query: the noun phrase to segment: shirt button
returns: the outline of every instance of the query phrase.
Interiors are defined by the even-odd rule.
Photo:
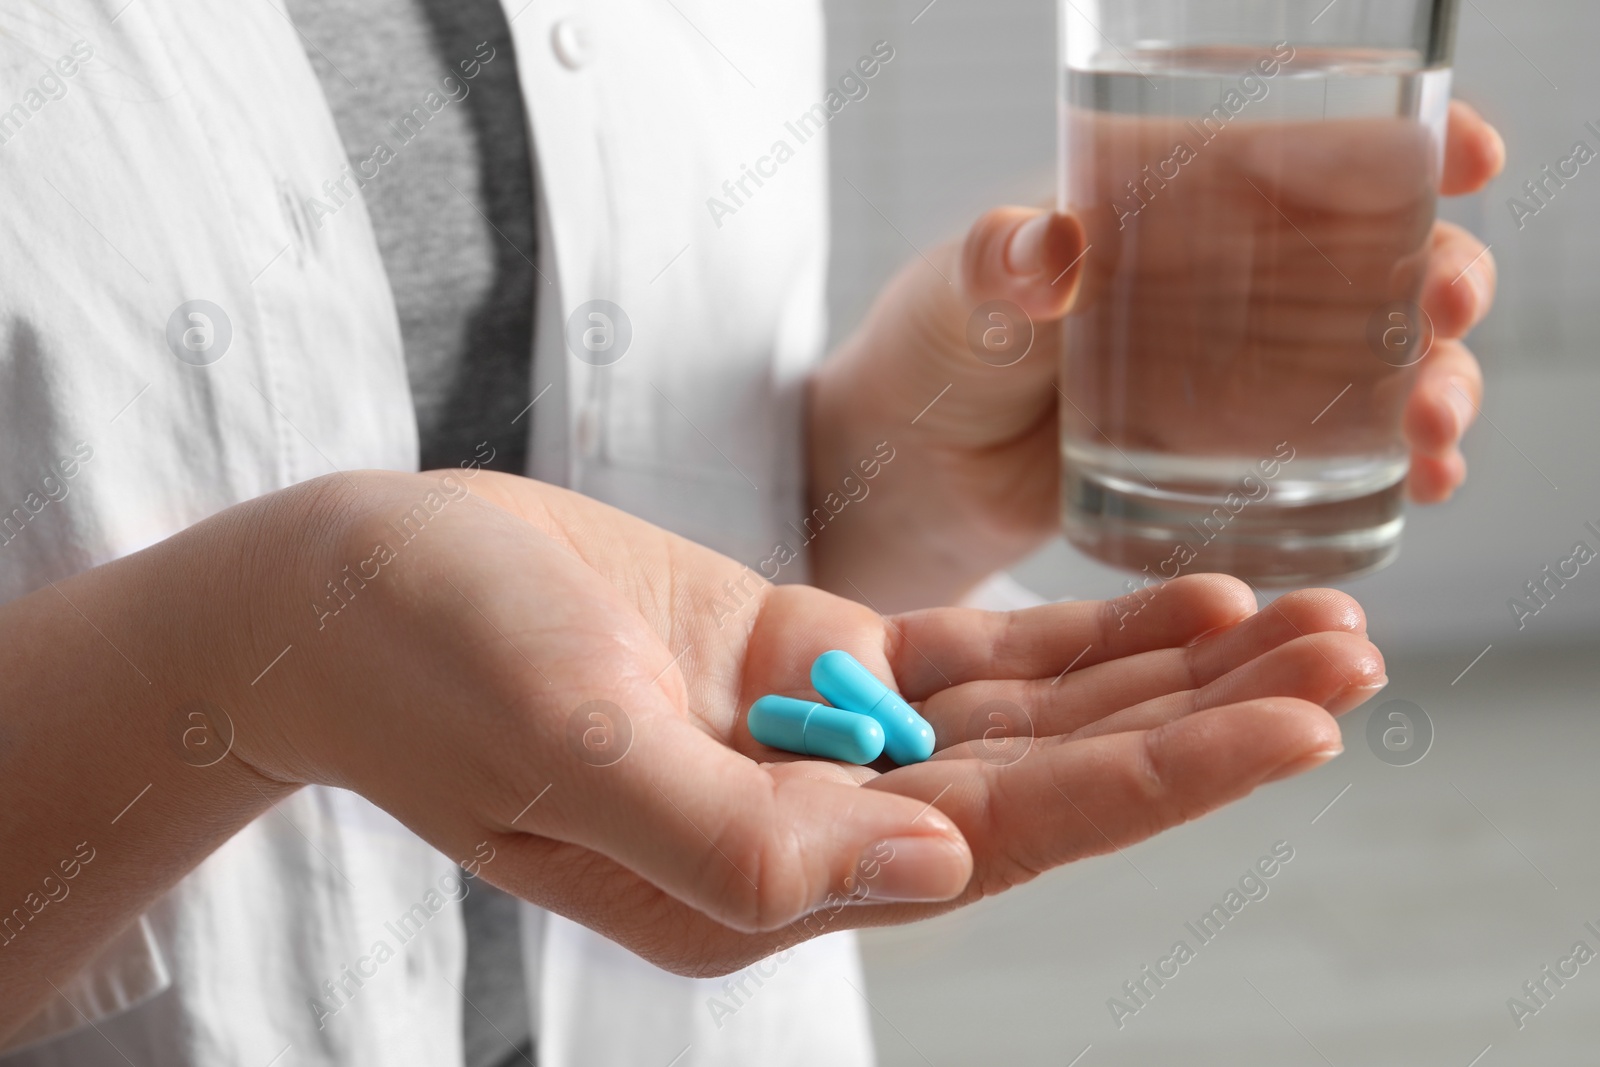
[[[587,65],[592,57],[592,35],[587,25],[577,18],[571,17],[560,20],[554,27],[552,33],[552,47],[559,61],[570,70],[577,70]]]

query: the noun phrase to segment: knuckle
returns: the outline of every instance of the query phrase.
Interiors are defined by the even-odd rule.
[[[774,931],[790,923],[813,906],[811,884],[799,844],[791,832],[774,830],[775,818],[749,813],[732,819],[713,837],[713,848],[706,854],[703,883],[710,891],[710,898],[718,902],[717,916],[720,921],[743,934],[756,934]]]
[[[1172,764],[1164,740],[1167,733],[1161,729],[1145,733],[1142,743],[1135,748],[1135,757],[1126,768],[1123,778],[1130,802],[1139,816],[1136,841],[1145,839],[1203,814],[1206,809],[1193,803],[1187,791],[1174,785],[1178,770]]]

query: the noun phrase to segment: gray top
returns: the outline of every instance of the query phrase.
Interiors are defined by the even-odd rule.
[[[496,450],[492,468],[522,473],[525,467],[533,318],[535,241],[529,136],[508,26],[496,0],[289,0],[289,9],[327,96],[368,209],[395,297],[419,426],[422,469],[457,465],[487,439]],[[339,226],[338,213],[319,216],[322,226]]]
[[[322,84],[369,212],[396,301],[419,426],[423,469],[452,466],[479,453],[480,441],[495,449],[490,468],[524,472],[530,377],[535,241],[529,136],[507,24],[497,0],[289,0],[289,11]],[[462,902],[469,946],[463,1009],[465,1064],[469,1067],[532,1063],[533,1033],[522,967],[516,901],[478,879]],[[341,224],[336,212],[316,213],[323,227]]]

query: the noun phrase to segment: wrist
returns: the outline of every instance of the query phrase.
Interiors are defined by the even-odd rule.
[[[122,562],[139,602],[150,606],[137,630],[167,692],[164,701],[174,735],[169,744],[181,761],[214,774],[218,785],[271,804],[313,780],[277,755],[302,732],[305,693],[275,693],[268,681],[298,650],[291,623],[293,594],[329,551],[329,542],[349,505],[349,494],[333,479],[318,479],[235,505]]]
[[[814,372],[809,393],[808,434],[810,506],[815,507],[827,491],[828,474],[873,441],[891,439],[901,457],[876,502],[860,509],[853,528],[815,546],[814,572],[820,586],[857,599],[863,594],[837,582],[842,567],[858,585],[875,582],[882,592],[868,592],[874,603],[898,605],[900,611],[953,602],[983,579],[1026,558],[1060,531],[1060,477],[1054,331],[1043,323],[1033,351],[1018,363],[998,368],[974,357],[954,320],[947,286],[916,286],[904,275],[896,280],[863,325]]]
[[[283,783],[331,785],[352,790],[382,803],[375,792],[396,786],[392,767],[395,746],[403,747],[408,731],[452,703],[486,706],[499,700],[496,672],[470,666],[481,647],[458,644],[481,618],[456,583],[467,586],[485,547],[517,522],[472,495],[466,481],[477,473],[359,471],[316,479],[243,505],[225,550],[244,559],[232,603],[212,624],[232,634],[232,648],[218,660],[230,666],[216,684],[241,719],[237,756],[262,774]],[[501,533],[480,539],[486,526]]]
[[[982,533],[983,516],[966,513],[978,501],[959,487],[960,464],[946,462],[941,446],[908,419],[893,417],[886,399],[873,396],[875,385],[863,359],[843,351],[838,359],[818,370],[808,393],[807,531],[820,524],[812,519],[829,518],[810,543],[813,580],[820,587],[889,613],[953,602],[994,569],[989,558],[996,541]]]
[[[206,531],[204,523],[183,534],[203,540],[202,555],[236,561],[236,566],[217,568],[217,586],[206,591],[212,608],[198,621],[211,642],[209,689],[238,718],[234,755],[261,776],[292,789],[304,784],[346,785],[342,755],[348,744],[335,739],[341,721],[354,722],[374,686],[374,641],[359,611],[345,611],[366,585],[357,572],[372,549],[371,529],[399,486],[414,493],[423,475],[359,470],[317,478],[247,502],[215,517],[216,531]]]

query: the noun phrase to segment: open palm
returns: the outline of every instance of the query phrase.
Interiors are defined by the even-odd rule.
[[[691,974],[725,973],[825,930],[914,920],[1011,887],[1055,866],[1131,844],[1246,795],[1258,785],[1320,764],[1341,749],[1335,714],[1361,703],[1383,679],[1383,663],[1352,600],[1328,591],[1290,595],[1261,613],[1244,585],[1215,575],[1183,578],[1134,601],[1053,605],[1011,614],[940,608],[892,618],[810,587],[769,587],[735,562],[591,500],[527,480],[483,473],[462,509],[383,595],[414,610],[392,635],[391,680],[413,696],[392,714],[408,720],[370,765],[346,768],[340,776],[454,856],[487,836],[497,853],[482,875],[505,889],[585,924],[665,968]],[[749,737],[742,711],[765,692],[810,696],[809,663],[828,648],[843,648],[901,688],[936,728],[940,748],[930,762],[903,768],[843,767],[768,750]],[[421,596],[440,636],[422,651],[403,636]]]

